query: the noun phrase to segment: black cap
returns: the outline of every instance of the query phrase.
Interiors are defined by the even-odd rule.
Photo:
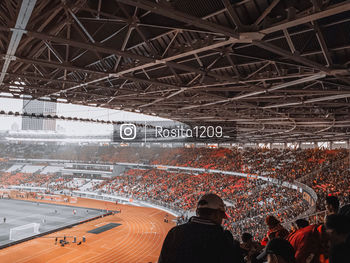
[[[258,261],[263,259],[269,254],[274,254],[280,256],[289,263],[294,263],[295,261],[295,252],[293,248],[289,242],[287,240],[279,238],[276,238],[269,241],[264,251],[257,257]]]

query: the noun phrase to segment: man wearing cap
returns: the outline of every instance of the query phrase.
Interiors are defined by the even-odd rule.
[[[242,256],[235,248],[233,244],[233,238],[231,233],[223,229],[221,225],[223,219],[226,218],[224,202],[218,195],[209,193],[202,196],[198,202],[196,212],[197,216],[191,217],[187,223],[172,228],[168,233],[164,241],[158,263],[231,263],[239,263],[243,262]]]
[[[294,250],[290,243],[286,240],[281,238],[275,238],[268,242],[268,243],[263,253],[260,254],[256,259],[261,260],[267,257],[267,262],[270,263],[295,263]]]

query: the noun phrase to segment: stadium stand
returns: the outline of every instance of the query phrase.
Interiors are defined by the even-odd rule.
[[[139,200],[145,200],[180,211],[184,216],[188,218],[188,211],[195,207],[198,196],[207,192],[213,192],[221,195],[227,205],[227,213],[229,218],[224,224],[225,228],[231,231],[237,240],[245,232],[251,232],[256,240],[262,239],[266,232],[265,217],[272,214],[284,223],[292,221],[307,210],[309,205],[297,191],[285,187],[273,185],[259,180],[205,173],[195,174],[172,172],[154,169],[129,169],[119,176],[103,180],[99,179],[75,178],[60,176],[53,174],[42,175],[45,167],[40,173],[35,175],[21,172],[4,173],[1,180],[1,184],[9,184],[39,186],[48,186],[52,191],[67,190],[87,190],[100,193],[128,197]],[[194,167],[200,167],[208,169],[219,169],[261,175],[289,182],[298,181],[308,181],[310,187],[315,190],[319,197],[318,207],[319,211],[324,210],[324,200],[327,195],[337,195],[343,204],[349,202],[349,187],[348,152],[343,149],[332,150],[320,149],[283,149],[253,149],[221,148],[215,149],[199,148],[151,149],[126,147],[120,148],[113,146],[90,146],[82,147],[50,145],[46,150],[50,152],[49,157],[53,159],[59,159],[63,157],[67,160],[82,161],[89,163],[140,162],[144,160],[149,160],[150,164],[157,164]],[[26,153],[26,158],[34,157],[39,158],[48,157],[44,151],[39,155],[41,145],[1,145],[3,157],[9,158],[14,157],[19,149]],[[66,154],[61,156],[62,147]],[[23,166],[16,166],[20,171]],[[93,155],[93,160],[88,157]]]

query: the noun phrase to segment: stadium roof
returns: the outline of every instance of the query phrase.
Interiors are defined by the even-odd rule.
[[[0,50],[1,55],[0,92],[9,93],[16,98],[26,94],[38,99],[43,98],[64,102],[140,112],[183,121],[211,122],[224,124],[228,130],[238,129],[238,141],[279,141],[348,139],[350,132],[349,100],[350,96],[350,1],[314,0],[246,0],[240,1],[218,0],[53,0],[3,0],[0,4]]]

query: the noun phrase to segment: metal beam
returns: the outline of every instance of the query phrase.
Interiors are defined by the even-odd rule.
[[[239,100],[248,97],[270,92],[276,90],[295,85],[316,80],[322,78],[323,78],[327,75],[324,73],[318,73],[318,74],[300,79],[280,84],[268,89],[259,91],[256,91],[240,95],[230,98],[210,103],[203,104],[199,105],[187,106],[180,109],[181,110],[189,110],[189,109],[205,107],[223,103],[228,102]]]
[[[327,73],[330,74],[332,73],[331,69],[328,68],[316,62],[314,62],[304,58],[301,56],[294,53],[294,54],[284,49],[278,47],[269,43],[264,42],[255,40],[251,43],[256,46],[269,51],[272,53],[277,54],[284,57],[294,61],[302,64],[319,70]]]
[[[123,42],[121,49],[121,51],[124,51],[128,42],[132,32],[134,28],[135,27],[133,27],[129,25],[128,28],[128,30]],[[113,72],[114,71],[115,73],[118,69],[119,64],[122,58],[123,57],[119,56],[114,66]]]
[[[231,6],[230,0],[222,0],[223,3],[229,15],[236,26],[238,30],[242,29],[242,25],[243,26],[238,16],[236,11],[232,5]]]
[[[239,40],[239,35],[231,29],[227,27],[216,24],[187,14],[161,5],[153,2],[142,0],[116,0],[122,3],[140,8],[166,17],[192,25],[196,26],[196,27],[208,30],[214,32],[222,33],[223,35],[231,37]]]
[[[267,33],[266,29],[270,31],[270,33],[278,31],[284,28],[286,28],[290,27],[289,20],[286,20],[280,23],[279,23],[261,31],[259,31],[263,34]],[[339,10],[337,5],[335,5],[330,7],[324,12],[325,13],[321,12],[319,14],[321,18],[327,17],[333,15],[334,12],[341,12],[341,9]],[[299,25],[305,23],[310,22],[309,19],[310,18],[308,14],[301,16],[298,21],[293,21],[294,25]],[[161,34],[155,37],[151,38],[152,41],[160,38],[169,34],[173,34],[179,31],[175,29]],[[223,9],[202,18],[203,19],[207,19],[219,14],[223,13],[227,9]],[[129,48],[128,50],[131,50],[132,48],[136,48],[143,44],[145,42],[142,42]],[[308,29],[310,30],[302,30],[301,33],[308,32],[313,29]],[[270,40],[275,40],[280,39],[277,37]],[[344,6],[345,10],[347,10],[348,6]],[[248,42],[249,38],[246,36],[246,41]],[[337,8],[336,11],[332,10],[333,8]],[[242,45],[243,48],[247,45]],[[332,11],[333,12],[328,12],[328,11]],[[150,13],[150,11],[147,12]],[[294,32],[293,35],[295,34]]]
[[[264,29],[260,30],[261,33],[265,34],[269,34],[277,31],[307,23],[338,14],[343,13],[350,10],[350,0],[341,3],[330,6],[326,9],[322,11],[316,12],[312,14],[303,14],[302,16],[298,17],[297,17],[291,21],[287,19],[283,21]]]
[[[102,81],[111,76],[111,73],[98,71],[93,70],[74,66],[67,64],[68,63],[63,64],[45,61],[44,60],[40,60],[21,58],[17,57],[16,60],[24,63],[31,64],[37,64],[48,67],[53,68],[57,68],[64,69],[72,71],[79,71],[87,73],[99,75],[104,77],[102,77],[92,81],[90,81],[88,85],[97,82]],[[143,79],[131,76],[123,75],[124,76],[119,76],[118,78],[126,80],[131,80],[135,82],[142,83],[153,84],[153,85],[165,87],[174,89],[180,89],[181,87],[174,85],[153,80],[147,79]],[[87,86],[84,82],[85,85],[80,84],[76,86],[65,89],[64,91],[70,91],[79,87]],[[59,92],[54,93],[48,95],[52,95],[57,93]],[[105,87],[100,87],[103,88]]]
[[[15,26],[15,28],[11,29],[12,33],[10,41],[3,66],[0,76],[0,85],[2,84],[11,61],[17,50],[19,44],[22,38],[23,34],[28,22],[33,10],[36,3],[36,0],[23,0],[20,9]]]
[[[60,55],[51,45],[52,44],[50,44],[46,41],[44,41],[44,43],[48,48],[55,56],[59,61],[61,63],[63,63],[64,60]]]
[[[272,10],[280,1],[281,0],[274,0],[264,11],[254,23],[255,26],[259,25]]]
[[[290,49],[293,54],[297,51],[296,50],[292,40],[289,34],[288,29],[283,29],[283,32],[284,34]]]
[[[334,100],[346,98],[350,98],[350,93],[345,93],[347,94],[341,94],[329,96],[327,96],[315,98],[310,99],[298,102],[293,102],[280,104],[276,104],[263,107],[264,109],[279,108],[290,106],[295,106],[313,103],[318,102]]]
[[[327,66],[331,66],[333,64],[332,60],[331,55],[328,48],[322,32],[320,26],[319,26],[317,21],[312,22],[313,25],[316,33],[316,36],[320,45],[321,49],[326,61],[327,65]]]
[[[86,68],[77,67],[70,64],[66,62],[62,63],[59,63],[51,61],[35,59],[31,59],[14,56],[15,60],[19,62],[22,62],[28,64],[35,64],[40,65],[46,67],[54,68],[58,68],[63,70],[78,71],[87,73],[92,74],[101,75],[105,76],[109,74],[109,72],[106,72],[98,71]],[[0,56],[2,55],[1,53]]]
[[[121,75],[131,72],[160,64],[169,64],[171,67],[186,71],[193,72],[202,73],[206,75],[215,79],[224,80],[229,80],[233,81],[235,78],[228,76],[219,75],[214,73],[208,72],[202,72],[201,70],[188,66],[173,62],[171,61],[173,60],[215,48],[238,42],[247,42],[247,39],[239,40],[232,39],[215,43],[211,45],[203,47],[170,57],[162,59],[155,59],[135,54],[131,52],[123,51],[117,49],[105,47],[99,45],[76,41],[59,37],[53,36],[31,31],[24,32],[29,36],[40,39],[45,40],[66,44],[77,47],[86,49],[95,52],[97,51],[102,53],[113,54],[120,56],[127,57],[147,63],[136,67],[118,72],[114,74],[110,77],[118,77]],[[6,27],[0,26],[0,30],[5,31],[9,31],[10,29]],[[82,84],[83,86],[87,84]]]
[[[92,43],[95,43],[95,41],[91,35],[88,31],[76,16],[72,11],[70,8],[66,7],[66,8],[75,21],[76,21],[79,26],[87,36]],[[64,5],[65,7],[65,4]]]
[[[228,80],[229,78],[232,82],[233,78],[231,77],[227,77],[213,73],[209,73],[201,72],[201,70],[197,69],[177,63],[171,61],[184,57],[192,55],[209,50],[213,49],[232,44],[233,43],[239,42],[234,39],[230,39],[216,43],[207,46],[192,50],[179,54],[170,57],[159,59],[154,59],[143,57],[149,61],[149,62],[141,65],[133,67],[129,69],[122,70],[111,75],[116,78],[125,74],[155,66],[160,64],[186,71],[206,74],[209,76],[223,80]],[[89,82],[79,85],[79,87],[88,85]],[[129,52],[122,51],[128,54]],[[121,53],[117,56],[122,56]],[[127,54],[123,56],[128,57]],[[102,79],[96,80],[101,81]],[[136,54],[130,53],[134,55]],[[104,78],[107,79],[108,77]]]
[[[47,19],[41,24],[37,30],[37,32],[42,32],[46,27],[48,30],[47,34],[51,34],[56,35],[60,33],[67,24],[66,17],[57,15],[63,10],[63,6],[61,5],[55,9]],[[21,54],[20,52],[30,49],[28,56],[33,57],[39,57],[46,49],[42,42],[39,42],[31,46],[27,45],[34,39],[29,37],[22,41],[21,44],[18,48],[18,53]],[[28,64],[22,68],[22,63],[18,63],[11,71],[16,72],[21,68],[23,73],[29,66]],[[78,12],[80,7],[85,0],[79,0],[75,2],[75,7],[71,8],[74,12]],[[49,25],[54,18],[56,18],[56,22],[54,26],[49,29]]]
[[[311,52],[309,52],[301,55],[302,57],[307,56],[309,55],[321,53],[323,51],[318,51],[309,53]],[[268,42],[276,40],[283,38],[282,35],[281,37],[277,37],[270,39],[269,39],[264,42]],[[304,33],[312,31],[314,29],[308,29],[300,31],[300,33]],[[248,45],[243,45],[239,47],[237,47],[237,49],[247,47],[251,44],[246,44]],[[348,48],[346,47],[342,47],[340,48],[334,48],[331,50],[337,50],[345,48]],[[157,37],[151,39],[157,39],[162,36],[167,34],[163,34]],[[140,46],[140,44],[133,46],[132,48],[135,48]],[[330,23],[332,24],[327,24],[327,26],[334,25],[334,23]],[[298,33],[293,33],[289,35],[295,35]],[[236,69],[235,67],[232,68],[236,71]],[[185,61],[181,61],[182,64]],[[237,77],[239,74],[236,73]],[[129,48],[130,51],[132,49],[130,48]],[[129,69],[130,71],[133,69]],[[197,55],[199,53],[198,51]],[[159,66],[158,70],[160,68]],[[344,22],[346,22],[345,20]],[[171,30],[170,32],[172,32]],[[214,55],[213,53],[212,55]]]

